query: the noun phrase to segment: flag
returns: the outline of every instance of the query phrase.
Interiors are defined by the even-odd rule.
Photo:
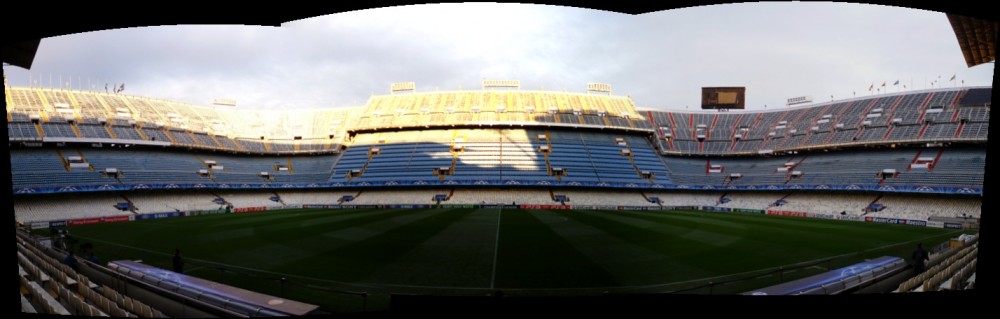
[[[953,74],[953,75],[950,79],[949,81],[954,81],[956,79],[956,75],[958,74]]]
[[[896,80],[893,85],[895,86],[899,84],[899,80]]]
[[[882,82],[884,83],[880,86],[885,87],[886,87],[887,83],[888,82]]]
[[[120,85],[119,92],[124,91],[124,83],[123,83]]]
[[[874,83],[872,83],[869,88],[868,91],[872,91],[874,88]]]

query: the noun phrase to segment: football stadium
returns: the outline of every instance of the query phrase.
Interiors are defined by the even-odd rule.
[[[189,317],[298,315],[389,310],[397,301],[418,296],[531,298],[663,294],[824,295],[891,292],[900,293],[972,289],[975,282],[992,87],[964,85],[881,93],[769,110],[667,110],[638,107],[630,96],[614,94],[610,84],[581,82],[577,92],[523,88],[517,79],[485,79],[474,89],[424,91],[413,82],[393,83],[358,106],[304,110],[260,110],[237,108],[234,101],[217,100],[213,105],[95,90],[9,85],[4,81],[22,311],[89,316]],[[740,103],[744,91],[708,90],[707,107]],[[923,270],[910,257],[918,242],[930,253]]]

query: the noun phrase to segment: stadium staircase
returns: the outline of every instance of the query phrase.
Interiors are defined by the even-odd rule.
[[[456,168],[459,155],[462,151],[460,150],[455,150],[455,143],[457,136],[458,131],[454,129],[452,136],[451,142],[449,148],[449,152],[453,155],[451,163],[449,169],[448,174],[439,174],[439,178],[441,181],[445,181],[445,176],[449,174],[454,174]],[[501,141],[501,147],[500,154],[501,166],[502,164],[502,139]]]
[[[83,135],[80,131],[76,123],[71,123],[70,126],[72,129],[77,138],[82,138],[83,136]],[[79,115],[76,116],[79,117]]]
[[[294,173],[293,165],[291,157],[287,157],[287,168],[288,174],[293,175]],[[298,144],[295,145],[298,146]]]
[[[888,124],[889,128],[886,132],[882,138],[882,140],[887,140],[894,130],[896,126],[897,125]],[[890,119],[891,121],[891,117],[890,115]]]
[[[45,134],[42,128],[41,127],[40,122],[38,122],[34,124],[34,125],[39,138],[44,138],[45,136]]]
[[[920,115],[918,118],[917,123],[921,123],[926,115],[925,111],[927,106],[932,99],[935,94],[934,92],[931,92],[920,106],[919,109]],[[922,136],[922,134],[919,135]]]
[[[642,177],[641,169],[635,163],[633,158],[634,154],[630,144],[626,143],[625,148],[629,152],[626,156],[638,177],[645,179],[651,183],[651,184],[655,183],[653,177],[647,178]],[[619,136],[620,138],[625,139],[625,136]]]
[[[85,156],[80,149],[76,149],[76,151],[79,157],[81,158],[83,162],[88,163],[89,163],[86,158]],[[88,168],[90,171],[94,171],[94,169],[93,165],[88,164]]]
[[[934,161],[933,162],[929,164],[928,169],[929,172],[933,172],[933,170],[936,165],[939,161],[943,154],[944,149],[940,149],[935,157]]]
[[[661,151],[666,149],[663,143],[664,134],[661,128],[655,121],[652,111],[647,111],[647,117],[649,121],[651,126],[655,131],[657,133],[654,137],[656,143],[657,150]]]
[[[862,117],[859,121],[864,121],[866,115],[872,110],[874,106],[878,104],[878,102],[882,100],[882,97],[878,97],[880,98],[870,99],[868,104],[861,113],[857,113]],[[857,133],[854,137],[855,139],[860,138],[862,131],[864,131],[864,126],[862,126],[862,128],[858,130],[858,135]]]
[[[887,140],[897,125],[893,125],[892,121],[894,117],[894,111],[897,107],[903,101],[905,96],[898,96],[893,103],[889,110],[883,110],[884,114],[888,115],[886,120],[885,125],[889,127],[889,128],[886,132],[882,138],[882,140]]]
[[[961,121],[960,120],[959,125],[954,135],[955,138],[958,138],[961,134],[963,130],[965,125],[965,121]],[[958,114],[957,110],[955,113],[955,116],[959,115]]]
[[[676,124],[675,126],[675,121],[673,115],[673,113],[668,113],[668,116],[671,124],[670,128],[671,132],[671,139],[667,140],[671,150],[675,150],[673,143],[673,136],[677,136],[675,130]]]
[[[41,117],[41,118],[44,122],[48,122],[49,120],[48,113],[44,110],[48,109],[52,109],[53,108],[48,101],[48,100],[45,96],[41,91],[36,91],[36,93],[43,105],[43,108],[39,110]]]
[[[908,172],[910,171],[912,166],[916,163],[922,153],[922,150],[918,150],[918,151],[914,157],[911,161],[909,165],[907,165],[906,172]]]
[[[75,123],[82,123],[82,115],[81,108],[75,97],[72,93],[73,92],[66,92],[66,93],[71,105],[74,107],[72,108],[79,111],[73,113],[76,120]]]
[[[768,205],[767,208],[773,207],[777,206],[774,204],[779,201],[783,201],[784,200],[793,194],[794,193],[788,193]]]
[[[123,194],[119,194],[120,197],[128,203],[129,203],[129,211],[134,214],[138,216],[137,208],[133,201]]]
[[[895,98],[895,100],[888,110],[884,110],[883,114],[888,114],[890,118],[887,120],[887,124],[891,121],[892,115],[894,111],[898,106],[906,97],[905,95],[900,95]]]
[[[118,138],[112,129],[110,125],[104,125],[103,128],[113,140]]]
[[[193,145],[199,146],[207,148],[211,146],[206,144],[199,138],[197,138],[195,134],[191,131],[186,130],[182,132],[179,133],[185,135],[186,137],[192,141]]]
[[[551,163],[549,158],[549,154],[553,151],[552,149],[550,137],[548,130],[546,129],[544,132],[547,148],[548,146],[548,152],[542,152],[542,154],[545,160],[546,170],[548,175],[552,177],[553,173]],[[558,180],[558,175],[557,178]]]
[[[371,145],[369,149],[367,159],[365,163],[362,167],[360,171],[360,173],[357,177],[363,176],[367,168],[371,162],[373,158],[378,154],[372,150],[376,149],[375,145]],[[347,177],[347,181],[350,182],[354,177],[348,171]],[[381,136],[381,134],[378,135]]]
[[[284,206],[289,206],[284,202],[283,198],[276,192],[274,191],[270,192],[276,197],[278,198],[278,203],[282,204]]]
[[[707,176],[710,175],[711,171],[712,163],[711,165],[711,160],[706,159],[705,171],[705,175]],[[719,173],[724,173],[725,171],[725,167],[721,167]]]
[[[923,123],[921,128],[918,134],[917,138],[919,139],[923,138],[924,135],[927,129],[930,125],[930,122],[926,122],[924,123]],[[923,116],[924,115],[921,115],[921,119]]]
[[[735,148],[735,147],[739,140],[736,139],[735,136],[737,133],[739,128],[739,124],[744,114],[739,114],[735,120],[734,119],[733,124],[730,128],[731,131],[729,139],[731,142],[730,146],[728,150],[730,152],[732,152]]]
[[[831,119],[831,123],[843,123],[843,117],[844,113],[846,113],[848,109],[851,109],[857,101],[852,101],[845,106],[840,108],[841,109],[833,119]],[[831,132],[827,138],[824,142],[824,144],[829,144],[834,138],[837,134],[837,130],[835,126],[831,126]],[[847,128],[845,125],[845,129]]]
[[[346,153],[347,152],[340,152],[336,157],[333,162],[331,168],[331,172],[330,170],[331,175],[327,178],[327,180],[331,180],[336,174],[336,168],[341,159],[343,158]]]
[[[764,135],[764,140],[759,149],[766,149],[768,144],[772,141],[769,135]],[[782,114],[772,123],[780,123],[781,121],[785,121],[785,117],[792,112],[782,112]]]
[[[138,134],[141,138],[143,140],[150,140],[149,136],[146,135],[142,128],[141,124],[137,124],[136,128],[134,129]],[[140,123],[142,122],[138,122],[136,123]]]
[[[862,125],[860,129],[856,130],[857,131],[855,135],[853,136],[853,140],[856,141],[860,139],[863,135],[867,128],[868,127],[866,127]]]
[[[206,163],[199,155],[195,154],[196,155],[192,155],[205,167],[205,169],[209,172],[208,177],[211,181],[215,182],[215,175],[212,168],[207,164]]]
[[[62,153],[60,149],[57,148],[55,151],[66,171],[68,172],[72,171],[68,161],[65,158]]]
[[[223,197],[219,195],[215,192],[213,191],[209,191],[209,192],[213,197],[214,195],[213,202],[214,203],[215,203],[214,200],[215,198],[222,199],[222,201],[221,205],[233,205],[232,203],[227,200]]]
[[[208,139],[209,139],[216,145],[218,145],[223,147],[224,144],[219,142],[218,139],[215,138],[214,134],[207,134]]]
[[[651,202],[650,198],[645,194],[645,192],[640,191],[640,195],[647,201],[645,202]],[[661,207],[663,206],[662,203],[663,202],[657,201],[656,204]]]
[[[861,215],[863,216],[869,213],[870,212],[868,208],[872,206],[871,205],[878,203],[879,200],[882,199],[883,195],[878,195],[875,199],[866,205],[864,209],[864,213]]]
[[[716,201],[716,204],[714,205],[718,205],[722,204],[722,199],[726,197],[727,194],[728,196],[728,192],[724,192],[724,193],[720,195]]]
[[[173,134],[170,134],[169,129],[166,127],[162,127],[158,129],[162,131],[161,133],[166,136],[169,141],[174,144],[179,144],[177,140],[174,138]]]
[[[807,154],[806,154],[791,166],[789,166],[787,171],[785,172],[786,174],[786,178],[784,184],[788,184],[791,180],[792,176],[792,172],[799,166],[807,159],[809,155]],[[791,163],[794,159],[794,157],[789,160]]]

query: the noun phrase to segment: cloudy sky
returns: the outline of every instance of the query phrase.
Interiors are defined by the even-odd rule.
[[[636,16],[595,10],[541,5],[495,4],[418,5],[348,12],[289,22],[279,28],[247,26],[169,26],[108,30],[42,39],[31,73],[16,67],[4,67],[11,85],[68,86],[104,90],[104,83],[125,83],[125,93],[178,100],[203,105],[215,98],[236,98],[241,108],[321,108],[363,105],[371,94],[387,94],[390,82],[416,82],[418,91],[478,89],[483,79],[520,79],[523,89],[582,92],[588,82],[611,83],[616,95],[630,95],[639,107],[658,109],[698,109],[701,86],[747,86],[747,109],[783,107],[788,97],[810,95],[818,102],[868,94],[869,85],[888,82],[889,91],[930,88],[930,82],[941,77],[939,85],[992,85],[993,63],[967,68],[945,13],[902,8],[838,3],[753,3],[719,5],[661,11]]]

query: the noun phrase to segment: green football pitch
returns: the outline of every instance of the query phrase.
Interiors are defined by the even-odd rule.
[[[80,243],[91,242],[98,257],[105,261],[129,259],[168,269],[175,247],[183,252],[186,274],[243,288],[316,304],[332,312],[385,308],[390,293],[455,295],[484,295],[501,289],[508,295],[581,295],[610,293],[674,292],[687,293],[738,293],[818,273],[882,255],[906,257],[918,241],[930,248],[960,234],[953,230],[908,226],[728,213],[688,211],[564,211],[446,208],[438,209],[350,209],[340,210],[300,209],[241,214],[227,214],[69,227]]]

